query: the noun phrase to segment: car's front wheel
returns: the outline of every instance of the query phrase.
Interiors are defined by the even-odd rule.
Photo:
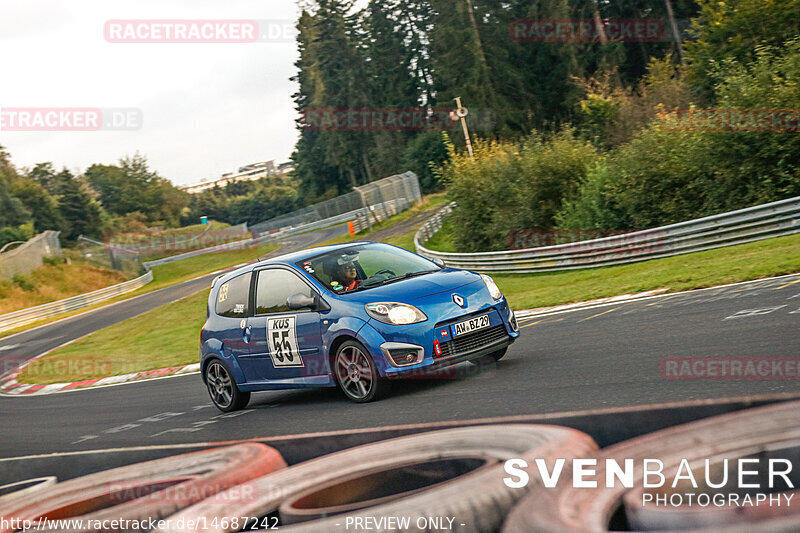
[[[368,354],[366,349],[359,343],[355,341],[345,341],[338,349],[334,358],[334,372],[339,386],[349,399],[358,403],[364,403],[376,400],[385,395],[389,388],[389,383],[381,378],[373,360]]]
[[[207,366],[205,372],[205,378],[209,393],[212,401],[217,408],[224,412],[229,412],[239,410],[245,407],[250,399],[250,393],[240,391],[232,377],[225,366],[219,360],[213,360]]]

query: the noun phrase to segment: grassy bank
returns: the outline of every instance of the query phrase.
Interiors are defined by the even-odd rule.
[[[36,306],[104,288],[127,280],[127,276],[115,271],[78,262],[67,264],[60,262],[61,258],[49,258],[50,264],[45,264],[29,274],[19,274],[8,280],[0,280],[0,314],[3,314]]]
[[[494,276],[515,310],[575,302],[597,298],[660,289],[672,292],[748,280],[800,271],[800,234],[730,247],[638,263],[594,269],[526,275],[498,275]],[[50,354],[19,380],[30,383],[51,383],[94,378],[192,363],[197,361],[198,335],[204,319],[207,290],[199,294],[154,310],[140,316],[102,330]],[[88,368],[91,372],[54,376],[43,371],[55,367],[60,360],[65,368]],[[78,361],[70,367],[68,361]]]
[[[453,230],[454,224],[452,219],[448,218],[443,222],[442,226],[428,241],[424,243],[425,248],[432,250],[443,252],[456,252],[453,242]]]

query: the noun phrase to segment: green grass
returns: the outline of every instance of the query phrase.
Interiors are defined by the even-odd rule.
[[[225,268],[250,261],[276,249],[281,245],[275,243],[269,243],[257,247],[193,257],[158,266],[152,268],[155,280],[141,289],[139,293],[149,292],[185,281]]]
[[[433,235],[428,241],[424,243],[425,248],[432,250],[444,252],[456,252],[453,242],[453,229],[454,225],[452,219],[448,218],[444,222],[440,230]]]
[[[675,292],[798,272],[800,271],[800,233],[739,245],[631,264],[583,270],[523,275],[493,275],[495,280],[506,295],[513,308],[524,309],[563,304],[625,294],[629,294],[658,289]]]
[[[21,383],[45,384],[71,382],[184,365],[198,362],[199,333],[204,322],[208,290],[204,290],[185,298],[160,307],[120,323],[101,330],[57,350],[37,360],[22,371],[18,379]]]

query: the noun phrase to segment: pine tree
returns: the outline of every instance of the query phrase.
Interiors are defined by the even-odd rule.
[[[98,238],[102,236],[102,221],[101,216],[102,208],[98,202],[92,198],[86,191],[82,190],[81,185],[66,168],[55,177],[60,195],[59,202],[60,213],[65,222],[65,229],[61,237],[69,242],[74,242],[80,235],[84,235]]]

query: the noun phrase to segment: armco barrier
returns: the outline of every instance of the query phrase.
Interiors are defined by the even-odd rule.
[[[442,223],[452,211],[454,204],[449,204],[423,225],[415,235],[415,245],[418,253],[431,259],[439,259],[453,267],[490,272],[525,273],[566,270],[622,264],[706,250],[800,232],[800,197],[788,199],[666,226],[598,239],[522,250],[469,253],[452,253],[429,250],[423,244],[441,228]]]
[[[0,316],[0,332],[8,330],[67,312],[83,308],[112,298],[141,287],[153,280],[153,273],[149,270],[147,273],[135,279],[88,293],[6,314]]]

